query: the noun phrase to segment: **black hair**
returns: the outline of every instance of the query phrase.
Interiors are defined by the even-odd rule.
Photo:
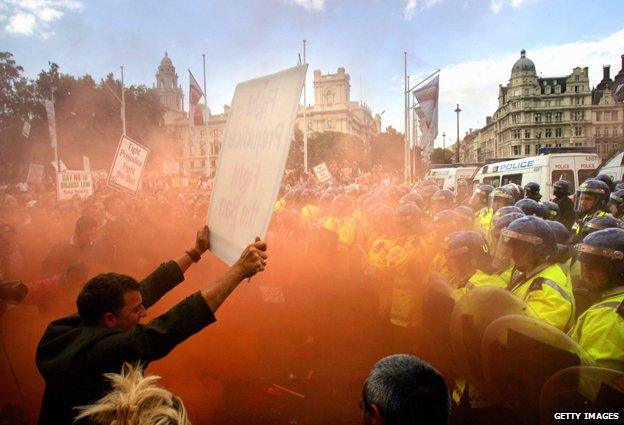
[[[95,219],[89,216],[80,216],[76,222],[75,227],[75,233],[81,233],[87,230],[97,227],[97,223]]]
[[[140,284],[133,278],[129,276],[116,273],[105,273],[94,277],[86,283],[77,298],[76,302],[79,314],[84,324],[88,326],[98,326],[105,313],[118,314],[124,305],[124,294],[131,291],[140,291]]]

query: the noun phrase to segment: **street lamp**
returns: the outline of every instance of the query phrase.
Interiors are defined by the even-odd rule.
[[[444,131],[442,134],[443,140],[443,151],[445,151],[445,139],[446,135]]]
[[[461,111],[460,107],[459,109],[459,104],[457,104],[457,106],[454,112],[457,114],[457,132],[456,151],[456,162],[458,163],[460,162],[459,155],[459,114]]]

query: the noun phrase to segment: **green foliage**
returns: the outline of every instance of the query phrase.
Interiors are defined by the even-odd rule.
[[[452,164],[454,156],[453,152],[447,149],[438,148],[434,148],[434,149],[430,157],[430,162],[433,164]]]
[[[385,170],[394,170],[403,168],[404,156],[404,135],[396,131],[393,127],[389,126],[386,130],[372,140],[370,154],[372,165],[381,164]]]

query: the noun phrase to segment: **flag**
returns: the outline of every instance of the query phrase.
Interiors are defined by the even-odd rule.
[[[29,138],[30,131],[31,129],[31,125],[29,121],[28,120],[24,120],[24,124],[21,133],[24,138]]]
[[[199,103],[204,94],[196,80],[189,69],[190,88],[189,86],[189,117],[192,117],[192,123],[196,126],[200,126],[204,124],[203,116],[202,114],[201,107],[199,107]]]
[[[48,122],[48,126],[50,135],[51,145],[52,148],[56,149],[57,145],[56,126],[55,119],[55,115],[54,104],[51,100],[45,99],[44,104],[46,111]]]
[[[418,122],[420,131],[420,135],[417,146],[423,150],[423,152],[428,152],[432,151],[434,141],[438,133],[438,108],[439,86],[439,73],[426,84],[414,91],[415,102],[419,105],[415,110],[418,117]]]

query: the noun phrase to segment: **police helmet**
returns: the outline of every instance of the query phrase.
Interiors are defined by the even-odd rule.
[[[621,220],[609,215],[599,217],[595,217],[591,219],[584,223],[581,232],[582,236],[586,236],[592,233],[597,231],[602,230],[609,228],[624,228],[624,222]]]
[[[595,177],[595,179],[603,182],[608,186],[610,191],[614,191],[615,187],[614,183],[613,178],[605,174],[599,174],[599,175]]]
[[[555,203],[550,201],[546,201],[541,203],[541,204],[544,208],[546,211],[547,215],[546,219],[556,221],[559,219],[559,206]]]
[[[624,212],[624,189],[620,189],[610,194],[610,198],[607,206],[611,210],[612,205],[617,211],[614,213],[617,215],[622,215]]]
[[[560,198],[571,195],[570,188],[570,183],[566,180],[558,180],[553,184],[555,197]]]
[[[503,186],[503,187],[507,189],[512,195],[513,196],[515,201],[517,201],[524,198],[524,192],[522,188],[517,184],[513,183],[509,183]]]
[[[472,225],[475,219],[474,211],[471,207],[462,205],[455,207],[454,210],[455,211],[461,214],[468,226]]]
[[[576,245],[575,248],[578,254],[578,260],[582,263],[594,264],[604,266],[608,268],[612,284],[621,284],[621,281],[624,276],[624,230],[616,227],[597,231],[585,237],[581,243]]]
[[[507,205],[513,205],[515,201],[515,197],[513,194],[511,189],[507,187],[500,187],[494,189],[491,194],[490,197],[492,201],[492,206],[494,206],[494,202],[502,203],[501,207]]]
[[[419,190],[419,193],[425,201],[429,201],[435,193],[439,190],[437,186],[433,185],[426,185]]]
[[[556,241],[554,233],[545,221],[539,217],[531,216],[525,216],[517,219],[510,223],[506,228],[501,231],[501,236],[504,242],[511,247],[530,251],[534,257],[546,259],[556,253]]]
[[[569,259],[570,255],[570,251],[571,233],[562,223],[555,221],[550,220],[546,220],[546,222],[553,232],[554,233],[557,245],[557,255],[552,258],[553,261],[559,263],[563,263]]]
[[[402,206],[402,204],[413,203],[420,207],[421,209],[424,205],[424,200],[422,196],[415,192],[411,192],[402,196],[399,202]]]
[[[489,200],[490,195],[494,189],[494,187],[488,184],[481,184],[476,187],[471,198],[469,202],[470,205],[481,208],[487,205]]]
[[[577,196],[575,208],[576,212],[588,213],[589,211],[581,211],[581,204],[580,199],[582,194],[590,194],[597,200],[591,209],[593,211],[599,210],[604,208],[608,202],[610,194],[609,186],[602,181],[594,179],[588,179],[579,186],[577,190]]]
[[[530,216],[535,216],[540,217],[545,219],[549,217],[546,210],[543,206],[533,199],[526,198],[520,200],[514,205],[519,208],[523,211],[525,215]]]
[[[614,188],[617,192],[617,190],[621,190],[624,189],[624,182],[620,181],[615,184],[615,188]]]
[[[502,207],[496,211],[493,215],[493,219],[494,219],[501,216],[512,213],[519,213],[523,215],[525,215],[522,209],[514,205],[510,206],[506,206]]]
[[[542,196],[540,192],[540,186],[538,183],[534,182],[528,182],[524,187],[524,192],[525,198],[534,199],[532,200],[539,201],[542,197]]]
[[[441,210],[453,207],[454,201],[454,196],[453,192],[447,189],[437,190],[432,196],[431,199],[431,207],[436,209]]]
[[[468,261],[475,267],[483,269],[490,267],[492,260],[488,243],[482,234],[474,231],[459,231],[450,234],[445,240],[444,253],[447,258],[462,261]]]
[[[465,220],[463,216],[459,212],[452,210],[444,210],[439,212],[434,216],[433,220],[434,228],[439,229],[446,230],[446,234],[455,230],[460,230],[464,226]]]
[[[501,231],[514,221],[517,219],[526,216],[521,212],[511,212],[504,215],[493,218],[493,224],[491,229],[491,233],[493,237],[498,238],[500,235]]]
[[[422,211],[417,205],[408,203],[408,204],[399,205],[395,210],[394,215],[394,219],[396,223],[402,225],[411,226],[419,224],[422,219],[424,215]]]

